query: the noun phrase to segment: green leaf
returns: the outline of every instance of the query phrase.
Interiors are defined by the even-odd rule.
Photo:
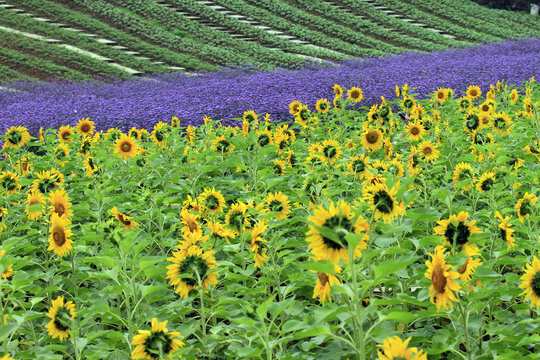
[[[416,317],[413,313],[409,312],[399,311],[393,311],[386,314],[385,314],[378,312],[379,318],[382,321],[397,321],[403,323],[408,323],[415,320],[417,318]]]
[[[375,279],[379,279],[386,276],[396,272],[397,271],[408,266],[413,263],[421,257],[418,256],[401,256],[396,258],[385,261],[374,268]]]
[[[328,335],[332,334],[328,324],[324,324],[324,325],[311,326],[309,329],[295,333],[293,336],[295,340],[303,339],[308,337],[312,337],[322,335]]]
[[[305,262],[300,262],[294,265],[296,266],[296,267],[308,270],[315,271],[323,273],[331,274],[335,274],[335,267],[333,263],[328,260],[321,260],[317,261]]]

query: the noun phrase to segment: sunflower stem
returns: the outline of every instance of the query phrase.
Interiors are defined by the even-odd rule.
[[[354,314],[353,321],[353,329],[355,341],[355,346],[357,354],[357,359],[361,360],[365,360],[365,350],[364,335],[362,325],[362,318],[359,307],[359,302],[362,300],[359,300],[358,293],[359,294],[356,274],[356,270],[354,264],[354,249],[351,245],[348,250],[349,256],[349,266],[351,274],[352,280],[352,284],[353,288],[352,290],[353,296],[352,300],[353,304],[353,310]]]
[[[461,304],[461,301],[458,301],[458,306],[460,311],[461,319],[463,323],[464,333],[465,331],[466,345],[467,359],[471,360],[472,358],[471,350],[470,339],[468,328],[468,311],[466,314]]]

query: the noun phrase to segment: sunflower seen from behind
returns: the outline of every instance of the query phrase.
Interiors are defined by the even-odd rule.
[[[526,192],[519,200],[515,207],[516,210],[518,215],[519,220],[522,224],[524,222],[526,217],[529,217],[532,213],[533,206],[538,202],[538,198],[533,195],[533,194]]]
[[[316,102],[315,107],[318,113],[325,114],[330,110],[330,102],[325,98],[321,99],[320,99]]]
[[[255,224],[251,230],[251,250],[254,255],[254,267],[258,268],[262,267],[264,263],[268,260],[268,255],[266,254],[266,250],[265,243],[268,241],[262,237],[263,233],[267,230],[268,226],[264,221],[260,221],[256,224]]]
[[[535,255],[532,262],[527,264],[523,269],[524,273],[521,277],[522,283],[518,286],[525,290],[519,295],[525,295],[525,300],[530,299],[531,303],[531,308],[536,307],[537,309],[540,308],[540,261]]]
[[[9,148],[19,148],[27,144],[30,140],[30,135],[28,131],[25,127],[21,126],[11,127],[7,129],[4,135],[4,142],[3,147],[4,149]]]
[[[478,180],[476,186],[476,188],[480,193],[488,191],[494,186],[495,182],[495,173],[494,171],[490,171],[482,174]]]
[[[214,187],[210,188],[205,188],[203,192],[197,199],[197,203],[201,206],[201,210],[206,211],[212,216],[213,216],[219,212],[223,212],[225,205],[225,200],[223,196],[220,191],[216,191]]]
[[[2,193],[13,194],[17,193],[21,188],[20,181],[18,174],[14,173],[10,171],[8,171],[0,173],[0,188],[2,191]]]
[[[369,204],[371,209],[375,211],[374,215],[376,220],[382,218],[384,222],[391,223],[396,218],[404,213],[405,209],[404,204],[397,201],[395,197],[397,193],[397,188],[388,189],[387,185],[383,183],[375,183],[364,188],[363,193],[364,200]]]
[[[431,260],[426,260],[426,265],[428,268],[424,276],[431,281],[431,284],[429,290],[430,301],[436,305],[438,312],[442,308],[446,309],[453,308],[453,302],[458,302],[459,300],[454,296],[454,291],[458,291],[462,288],[455,280],[459,278],[459,273],[453,270],[453,266],[446,263],[445,252],[445,248],[439,245],[435,249],[434,253],[429,253]]]
[[[76,316],[74,303],[71,301],[64,303],[64,296],[59,296],[54,300],[52,301],[52,305],[46,316],[51,319],[46,326],[49,335],[53,338],[59,338],[61,341],[69,339],[71,332],[72,321]]]
[[[214,252],[209,250],[207,251],[197,245],[193,245],[179,251],[173,252],[172,257],[166,260],[173,263],[167,267],[167,279],[169,279],[169,284],[173,285],[176,293],[185,298],[189,297],[189,292],[194,289],[199,285],[204,288],[217,283],[216,271],[210,271],[215,269],[218,265],[213,256]]]
[[[291,211],[290,206],[290,202],[287,196],[281,192],[274,193],[269,193],[267,197],[264,199],[265,205],[264,212],[273,212],[277,213],[276,219],[281,220],[286,218]]]
[[[54,251],[54,253],[60,257],[62,257],[70,253],[72,249],[72,244],[73,242],[70,238],[73,234],[71,230],[68,228],[69,222],[69,218],[63,218],[59,217],[57,213],[53,213],[51,217],[51,225],[49,231],[50,235],[48,241],[49,239],[49,244],[48,251]]]
[[[515,240],[513,237],[514,232],[516,231],[510,228],[514,225],[509,222],[510,218],[509,216],[503,217],[499,211],[496,211],[495,217],[499,220],[498,229],[499,229],[500,237],[504,240],[507,245],[507,251],[512,250],[515,246]]]
[[[448,219],[444,219],[437,222],[438,226],[434,227],[434,234],[444,236],[444,243],[454,248],[457,247],[460,249],[469,244],[471,235],[478,234],[482,232],[479,228],[475,226],[476,220],[467,222],[469,214],[467,211],[462,211],[458,214],[452,214]]]
[[[126,231],[131,230],[138,226],[138,223],[132,220],[133,219],[132,217],[122,213],[118,211],[119,210],[115,207],[114,206],[111,210],[111,215],[112,213],[113,217],[119,221],[119,226],[123,226],[124,227]]]
[[[151,330],[138,330],[138,334],[133,337],[132,343],[135,347],[131,354],[133,359],[145,359],[149,360],[172,359],[172,355],[185,345],[181,340],[183,337],[179,332],[173,331],[169,332],[166,326],[168,321],[159,322],[157,318],[152,318],[151,324],[152,328]]]
[[[317,272],[317,280],[314,289],[312,298],[319,298],[319,300],[323,305],[327,299],[330,302],[332,302],[331,293],[331,286],[336,285],[340,283],[338,279],[335,275],[327,273],[321,272]]]

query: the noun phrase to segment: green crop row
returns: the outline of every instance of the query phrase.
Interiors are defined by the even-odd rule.
[[[171,0],[171,3],[183,11],[187,11],[215,23],[228,28],[236,32],[253,38],[263,44],[267,44],[271,46],[276,47],[288,52],[309,56],[328,59],[339,60],[344,60],[349,57],[322,49],[315,49],[296,44],[288,40],[279,37],[264,30],[238,20],[206,6],[187,0]],[[201,25],[196,20],[191,22]]]
[[[79,71],[71,69],[62,65],[58,65],[51,61],[20,52],[16,50],[3,47],[0,47],[0,63],[8,64],[17,69],[25,69],[25,72],[34,72],[52,77],[68,80],[83,81],[92,79],[91,77]]]
[[[195,22],[178,13],[172,9],[158,4],[150,0],[117,0],[112,3],[120,5],[132,11],[139,16],[152,20],[166,27],[168,31],[175,30],[186,31],[190,34],[196,35],[198,39],[206,44],[221,48],[226,48],[251,58],[251,62],[256,62],[260,64],[267,64],[273,67],[281,65],[294,66],[301,64],[303,60],[296,56],[271,50],[255,42],[245,41],[236,39],[229,34],[215,29],[210,26],[200,24],[194,25]],[[198,4],[194,3],[191,7],[196,8]],[[206,8],[200,4],[199,7]]]
[[[114,76],[123,77],[127,74],[119,69],[110,65],[102,60],[98,60],[88,56],[71,51],[58,45],[49,43],[39,40],[29,38],[21,35],[0,30],[0,46],[22,51],[26,53],[31,53],[38,57],[48,60],[55,63],[60,63],[72,69],[77,70],[90,75],[107,76],[107,77]]]
[[[491,35],[478,32],[471,28],[464,28],[451,22],[434,15],[428,13],[420,10],[415,6],[399,0],[375,0],[376,2],[389,8],[409,18],[437,29],[442,30],[457,37],[473,41],[496,41],[501,39],[492,35]],[[353,0],[345,0],[349,2]]]
[[[23,75],[7,66],[0,64],[0,83],[6,83],[16,79],[19,79],[23,77]]]
[[[378,10],[371,5],[363,1],[347,0],[339,0],[337,2],[374,21],[404,33],[422,40],[428,40],[438,44],[442,45],[446,48],[469,45],[470,43],[448,38],[443,36],[439,33],[432,30],[426,29],[395,18],[384,13]]]
[[[476,31],[492,35],[503,39],[530,36],[538,36],[538,31],[516,26],[504,26],[504,24],[500,22],[493,23],[485,20],[481,16],[471,17],[464,13],[459,6],[453,5],[448,5],[438,1],[426,0],[405,0],[405,2],[418,8],[424,11],[442,18],[447,18],[452,22],[467,29],[475,29]]]
[[[187,64],[198,65],[198,59],[184,59],[178,54],[164,48],[160,48],[144,42],[137,38],[122,32],[85,14],[67,9],[60,5],[39,0],[21,0],[18,6],[47,17],[55,21],[72,24],[78,27],[84,28],[91,32],[113,39],[125,46],[149,56],[154,57],[170,64],[180,66]],[[8,10],[0,10],[0,17],[3,23],[7,24],[11,27],[21,30],[55,38],[61,40],[66,43],[98,54],[112,59],[121,64],[143,72],[167,72],[168,68],[159,64],[154,64],[146,59],[140,59],[123,51],[98,42],[91,38],[72,31],[66,30],[54,25],[34,20],[30,17],[19,15],[14,15]]]

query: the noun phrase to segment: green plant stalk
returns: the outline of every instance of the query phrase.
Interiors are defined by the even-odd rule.
[[[472,360],[471,348],[470,339],[468,328],[468,311],[466,314],[461,304],[461,298],[459,302],[458,300],[458,307],[460,311],[461,319],[463,326],[465,334],[466,342],[467,346],[466,347],[467,355],[467,359]]]

